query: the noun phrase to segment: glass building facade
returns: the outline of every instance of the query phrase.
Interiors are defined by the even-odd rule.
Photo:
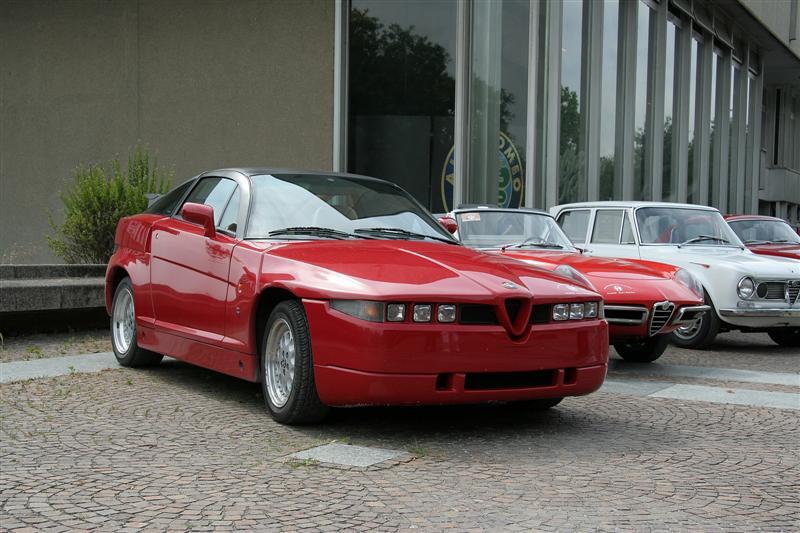
[[[712,2],[680,0],[353,0],[345,2],[346,82],[342,89],[343,140],[339,168],[394,180],[436,213],[466,202],[547,208],[559,203],[586,200],[662,200],[712,205],[726,212],[775,212],[764,199],[764,176],[773,166],[795,171],[800,168],[799,97],[796,91],[764,86],[761,50]],[[797,215],[800,197],[783,206]]]

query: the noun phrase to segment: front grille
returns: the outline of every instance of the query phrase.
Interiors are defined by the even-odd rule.
[[[788,303],[792,305],[796,303],[800,300],[800,282],[796,281],[794,282],[789,282],[787,285],[786,291]]]
[[[646,308],[639,308],[623,306],[612,306],[606,305],[604,309],[605,311],[605,318],[610,324],[627,325],[640,325],[645,322],[648,314]]]
[[[550,322],[551,313],[551,309],[550,305],[543,304],[541,305],[534,305],[531,314],[530,320],[530,324],[544,324]]]
[[[465,377],[464,390],[484,390],[517,389],[544,387],[555,385],[557,372],[556,370],[546,370],[544,371],[516,372],[494,373],[467,373]]]
[[[786,296],[786,286],[785,282],[765,282],[764,285],[766,285],[766,294],[763,299],[774,300],[784,300]]]
[[[675,308],[674,304],[670,302],[659,302],[654,305],[649,327],[649,333],[651,336],[660,332],[669,321]]]
[[[489,305],[473,304],[465,304],[460,306],[460,314],[459,323],[470,325],[495,325],[499,324],[496,315],[494,307]]]
[[[505,299],[505,306],[509,319],[512,324],[515,323],[518,314],[522,306],[523,301],[519,299]]]

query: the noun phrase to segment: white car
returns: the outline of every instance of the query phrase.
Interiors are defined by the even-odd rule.
[[[756,255],[746,248],[716,209],[698,205],[651,202],[609,202],[566,203],[552,208],[551,212],[573,243],[590,255],[644,259],[675,265],[690,271],[703,285],[706,301],[713,309],[693,325],[680,328],[673,333],[673,341],[677,346],[699,348],[709,346],[719,331],[734,330],[767,332],[774,341],[783,346],[800,346],[800,264],[795,260]]]

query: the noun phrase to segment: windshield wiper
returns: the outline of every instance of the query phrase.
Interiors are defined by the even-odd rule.
[[[708,235],[700,235],[689,239],[679,244],[678,247],[679,248],[685,245],[709,240],[719,242],[723,244],[730,244],[729,240],[719,237]]]
[[[341,239],[355,238],[364,239],[369,237],[367,237],[334,229],[321,227],[310,226],[308,227],[289,227],[271,231],[267,234],[270,237],[285,235],[307,235],[333,239]]]
[[[756,245],[765,244],[771,244],[777,241],[760,240],[756,239],[754,240],[746,240],[745,239],[744,244],[752,244]]]
[[[508,248],[519,248],[527,246],[546,248],[555,249],[563,249],[564,247],[557,243],[539,240],[535,241],[533,237],[529,239],[519,243],[514,243],[505,245],[501,247],[501,251],[504,251]]]
[[[414,232],[399,228],[381,227],[377,227],[373,228],[358,228],[354,230],[354,233],[359,234],[366,234],[372,236],[389,236],[401,239],[406,238],[431,239],[451,244],[457,245],[460,244],[451,239]]]

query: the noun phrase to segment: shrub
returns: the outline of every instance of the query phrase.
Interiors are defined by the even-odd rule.
[[[145,193],[165,193],[170,187],[173,174],[164,172],[149,155],[146,148],[138,147],[128,157],[127,170],[123,172],[118,158],[111,161],[104,167],[100,165],[80,166],[75,170],[71,187],[59,194],[64,206],[64,216],[62,224],[56,224],[51,214],[50,224],[55,234],[48,237],[48,244],[55,254],[68,263],[107,263],[113,251],[115,230],[120,218],[141,212],[146,208],[148,203]]]

